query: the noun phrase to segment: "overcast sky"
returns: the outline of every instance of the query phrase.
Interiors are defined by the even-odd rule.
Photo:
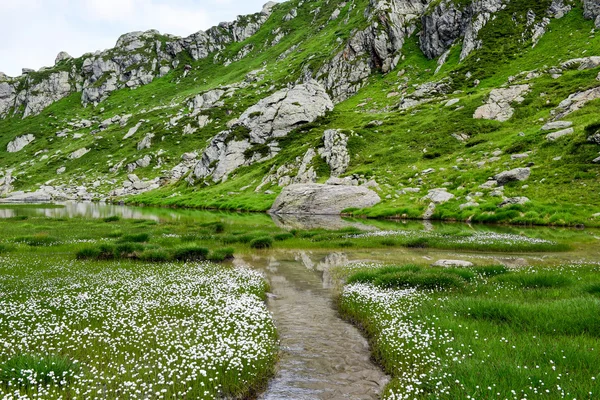
[[[185,36],[218,24],[223,21],[233,21],[236,16],[259,12],[268,0],[26,0],[0,0],[0,71],[10,76],[21,75],[21,68],[38,69],[43,66],[53,66],[56,55],[61,51],[67,51],[71,56],[78,57],[85,53],[114,47],[119,35],[129,32],[156,29],[162,32]]]

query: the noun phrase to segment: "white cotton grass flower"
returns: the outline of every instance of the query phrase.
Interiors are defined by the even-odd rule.
[[[31,261],[26,264],[4,257],[0,262],[0,346],[4,357],[9,358],[24,354],[41,355],[61,355],[77,362],[80,367],[68,376],[51,376],[53,384],[40,383],[33,371],[23,373],[31,383],[28,391],[24,389],[21,381],[0,386],[0,396],[4,399],[61,399],[66,397],[83,399],[130,398],[169,399],[176,398],[216,398],[226,393],[227,385],[249,386],[259,373],[271,368],[275,358],[276,336],[273,320],[262,298],[267,284],[258,272],[245,268],[233,269],[207,263],[169,264],[114,263],[104,264],[69,261],[61,265],[49,265],[43,261]]]

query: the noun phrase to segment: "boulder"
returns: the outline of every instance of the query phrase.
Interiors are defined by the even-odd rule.
[[[231,126],[231,130],[223,131],[213,138],[208,146],[204,151],[200,161],[194,168],[194,177],[202,179],[212,176],[214,182],[225,180],[231,172],[243,165],[249,165],[274,156],[279,150],[275,143],[269,146],[267,154],[255,152],[249,159],[247,151],[251,150],[253,146],[262,145],[275,139],[284,137],[295,128],[303,124],[312,122],[329,111],[333,109],[333,104],[324,88],[314,81],[294,86],[290,89],[283,89],[261,100],[255,105],[246,110],[236,122]]]
[[[473,267],[475,265],[472,263],[467,261],[459,260],[440,260],[432,264],[433,267],[439,267],[452,268],[456,267],[465,268]]]
[[[523,96],[530,91],[530,85],[517,85],[507,88],[495,89],[491,91],[487,103],[476,110],[473,117],[476,119],[496,120],[502,122],[508,121],[514,115],[514,110],[511,105],[513,103],[520,103],[525,100]]]
[[[7,148],[7,152],[11,153],[15,153],[20,151],[25,147],[35,140],[35,136],[31,134],[26,134],[28,135],[23,135],[16,138],[12,141],[8,143]]]
[[[550,131],[569,128],[573,125],[573,123],[569,121],[554,121],[556,122],[551,122],[544,125],[541,129],[544,131]]]
[[[447,202],[455,198],[453,194],[448,192],[445,188],[436,188],[438,189],[433,189],[429,191],[428,195],[423,198],[422,201],[426,201],[428,200],[435,204],[442,204]]]
[[[82,148],[70,154],[69,158],[72,159],[78,159],[82,157],[90,151],[90,150],[86,148]]]
[[[594,20],[597,28],[600,28],[600,3],[596,0],[583,0],[584,10],[584,14],[585,18]]]
[[[138,143],[137,148],[137,150],[140,151],[144,149],[148,149],[151,147],[152,143],[152,139],[153,139],[155,135],[151,133],[149,133]]]
[[[344,209],[353,208],[367,208],[378,204],[381,200],[377,193],[364,187],[350,186],[334,186],[318,184],[296,184],[285,187],[277,198],[270,211],[275,214],[304,214],[327,215],[339,215]]]
[[[504,185],[507,183],[515,181],[525,181],[530,178],[531,172],[530,168],[518,168],[512,170],[503,172],[495,176],[493,180],[497,181],[498,185]]]
[[[570,135],[574,133],[574,129],[572,128],[567,128],[569,129],[565,129],[555,132],[551,133],[546,136],[546,139],[550,141],[555,141],[560,138],[566,136]]]
[[[523,205],[531,201],[526,197],[512,197],[514,198],[509,198],[505,199],[502,203],[499,204],[499,208],[503,208],[506,207],[513,205]]]

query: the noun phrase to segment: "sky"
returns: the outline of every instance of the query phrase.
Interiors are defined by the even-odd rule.
[[[44,66],[52,66],[59,51],[65,51],[75,58],[85,53],[112,48],[121,34],[130,32],[156,29],[163,33],[168,33],[184,37],[201,30],[205,30],[221,22],[234,20],[237,15],[244,15],[259,12],[268,0],[26,0],[0,0],[0,38],[0,71],[10,76],[19,76],[22,68],[38,69]]]

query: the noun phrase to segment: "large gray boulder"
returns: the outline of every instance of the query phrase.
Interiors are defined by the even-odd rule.
[[[502,122],[508,121],[514,115],[514,110],[512,107],[512,103],[520,103],[525,100],[523,96],[530,91],[530,85],[517,85],[507,88],[495,89],[491,91],[487,103],[476,110],[473,117],[476,119],[496,120]]]
[[[381,200],[377,193],[365,187],[347,186],[334,186],[318,184],[297,184],[285,187],[271,208],[270,212],[276,214],[304,214],[327,215],[339,215],[344,209],[353,208],[367,208],[378,204]]]
[[[497,181],[498,185],[504,185],[510,182],[519,181],[524,181],[528,180],[531,174],[530,168],[518,168],[512,170],[503,172],[495,176],[494,179]]]
[[[25,147],[35,140],[35,136],[31,134],[26,134],[28,135],[23,135],[16,138],[12,141],[8,143],[7,148],[7,152],[11,153],[15,153],[20,151]]]

